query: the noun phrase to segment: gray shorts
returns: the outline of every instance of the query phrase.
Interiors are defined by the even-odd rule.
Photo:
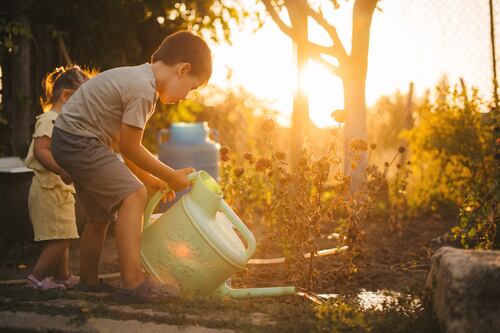
[[[77,136],[54,127],[52,135],[52,153],[55,160],[71,177],[74,183],[78,199],[87,212],[89,222],[108,222],[116,219],[116,213],[122,201],[131,194],[144,186],[140,181],[117,156],[110,147],[102,143],[96,138]]]

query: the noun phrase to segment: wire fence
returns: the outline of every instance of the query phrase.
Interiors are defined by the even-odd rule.
[[[456,83],[462,77],[467,85],[477,87],[484,98],[494,101],[495,97],[493,61],[493,43],[495,48],[497,64],[500,59],[500,0],[390,0],[382,0],[379,6],[383,12],[379,15],[374,17],[373,29],[377,30],[377,25],[386,24],[385,33],[387,39],[399,47],[394,54],[385,54],[386,57],[394,57],[394,66],[393,71],[399,71],[399,75],[415,80],[417,88],[430,87],[446,75],[450,81]],[[493,20],[493,35],[491,28],[490,13]]]

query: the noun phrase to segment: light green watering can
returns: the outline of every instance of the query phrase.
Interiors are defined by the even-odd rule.
[[[146,271],[160,282],[178,286],[184,295],[207,295],[214,294],[242,297],[277,296],[295,294],[296,287],[280,287],[233,289],[228,284],[228,279],[236,272],[243,268],[255,251],[257,242],[251,232],[223,199],[222,190],[215,180],[205,171],[193,172],[188,177],[193,183],[191,191],[185,195],[155,221],[151,222],[151,215],[164,193],[158,192],[152,197],[145,210],[141,250],[141,260]],[[236,229],[247,244],[246,249],[235,230]]]

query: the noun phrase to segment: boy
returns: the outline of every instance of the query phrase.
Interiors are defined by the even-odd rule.
[[[52,141],[52,149],[55,160],[69,174],[75,185],[78,198],[90,216],[81,238],[80,261],[80,288],[86,290],[97,291],[105,287],[98,279],[98,267],[104,241],[109,224],[117,212],[116,233],[117,247],[121,276],[121,287],[114,292],[117,296],[133,301],[159,301],[167,299],[178,293],[175,288],[158,285],[145,277],[141,269],[140,256],[141,222],[147,198],[146,186],[163,190],[167,184],[172,190],[179,191],[189,186],[188,174],[195,171],[191,168],[174,170],[159,161],[141,144],[145,124],[153,112],[158,96],[162,103],[175,103],[185,98],[188,93],[207,82],[212,74],[211,50],[202,39],[187,31],[181,31],[168,36],[154,53],[150,62],[137,66],[116,68],[99,74],[81,86],[66,104],[55,125]],[[119,147],[127,166],[118,159],[111,147]]]

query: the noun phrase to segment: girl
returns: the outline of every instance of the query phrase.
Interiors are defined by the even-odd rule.
[[[42,102],[44,113],[37,117],[35,129],[26,160],[26,165],[34,170],[34,174],[28,200],[30,218],[34,229],[34,240],[43,242],[43,248],[32,273],[27,278],[28,286],[37,289],[69,289],[78,283],[79,278],[69,273],[68,264],[70,240],[78,238],[74,207],[75,201],[73,194],[75,191],[70,178],[64,170],[54,161],[51,151],[51,139],[54,123],[65,103],[81,84],[88,80],[88,75],[77,66],[72,66],[68,68],[57,68],[52,73],[48,74],[43,83],[45,98]],[[49,273],[53,273],[53,279],[49,278]]]

